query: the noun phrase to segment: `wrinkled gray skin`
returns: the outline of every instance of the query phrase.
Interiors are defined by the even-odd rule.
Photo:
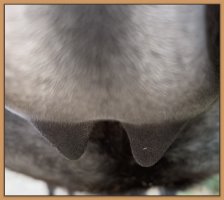
[[[169,192],[191,186],[192,183],[197,183],[213,174],[218,173],[219,169],[219,106],[217,102],[210,111],[198,118],[188,127],[183,131],[158,163],[152,167],[144,168],[135,163],[128,149],[130,148],[127,144],[119,149],[119,144],[123,145],[119,139],[117,143],[111,143],[114,147],[114,151],[119,153],[117,157],[112,153],[104,146],[99,144],[92,138],[89,143],[85,154],[78,160],[73,161],[65,158],[38,133],[33,126],[23,119],[13,114],[6,110],[5,117],[5,165],[10,169],[45,181],[51,185],[64,187],[71,191],[81,191],[102,194],[130,194],[130,190],[134,194],[139,194],[139,189],[143,194],[143,191],[153,186],[165,187]],[[96,136],[96,140],[100,138],[100,136]],[[115,131],[117,126],[113,126]],[[119,133],[114,135],[119,137]]]
[[[209,110],[219,96],[219,75],[212,59],[206,18],[206,6],[200,5],[58,5],[7,5],[5,11],[5,91],[6,107],[34,124],[41,134],[59,150],[59,154],[52,150],[49,143],[36,134],[36,138],[26,152],[31,153],[30,156],[23,156],[39,163],[40,171],[32,169],[29,174],[38,178],[38,173],[42,173],[41,178],[59,185],[63,185],[72,190],[83,190],[91,192],[120,193],[130,190],[147,188],[149,184],[164,186],[171,190],[185,187],[206,177],[213,173],[218,171],[218,150],[217,127],[215,123],[211,124],[211,132],[207,131],[208,125],[196,119],[203,113]],[[175,152],[186,146],[193,147],[195,142],[196,146],[192,154],[183,152],[175,153],[169,159],[170,147]],[[39,139],[44,151],[34,157],[36,149],[34,147]],[[49,177],[44,169],[52,165],[57,165],[52,169],[57,175]],[[193,129],[198,124],[190,125],[197,122],[206,135],[194,130],[183,132],[187,129]],[[23,163],[22,156],[18,156],[20,151],[15,151],[18,163]],[[28,142],[28,136],[24,136],[24,145],[18,145],[25,149]],[[31,134],[34,130],[26,131],[22,129],[21,133]],[[216,144],[206,141],[210,137]],[[72,177],[69,173],[76,173],[76,169],[78,173]],[[173,178],[173,171],[179,176]],[[199,161],[195,161],[197,152]],[[64,173],[56,173],[60,169]],[[215,119],[208,117],[211,122]],[[65,162],[72,163],[65,166]],[[61,154],[69,159],[63,158]],[[74,181],[69,180],[74,177]]]

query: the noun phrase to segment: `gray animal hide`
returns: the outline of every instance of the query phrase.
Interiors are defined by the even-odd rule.
[[[5,5],[5,92],[6,108],[32,123],[37,129],[25,130],[32,125],[24,124],[25,128],[21,131],[24,135],[24,144],[20,147],[25,149],[28,144],[27,137],[35,137],[33,146],[40,143],[43,147],[40,159],[35,158],[34,162],[43,163],[39,167],[28,170],[32,176],[50,181],[68,188],[92,191],[119,192],[140,187],[142,190],[142,182],[151,183],[165,186],[172,189],[186,186],[198,181],[213,173],[218,171],[218,146],[217,126],[213,119],[209,118],[214,124],[206,125],[203,120],[197,120],[202,116],[216,103],[219,95],[219,7],[214,5],[210,6],[202,5]],[[49,177],[44,169],[56,164],[52,170],[65,170],[61,167],[64,162],[72,163],[66,166],[65,174],[74,174],[69,177],[59,172],[54,180],[53,175]],[[36,150],[34,147],[27,151],[31,155],[18,156],[20,151],[15,151],[18,155],[9,154],[21,163],[23,159],[34,159]],[[38,132],[59,150],[60,154],[40,136],[31,134]],[[205,154],[202,150],[207,147],[209,135],[216,145],[211,144]],[[191,153],[189,145],[195,148],[192,154],[184,152],[186,145]],[[104,181],[110,178],[111,174],[115,177],[107,185]],[[116,189],[108,188],[115,183],[122,188]],[[202,127],[204,133],[195,131],[197,126]],[[180,149],[184,151],[174,156],[168,157]],[[165,180],[167,176],[164,170],[168,173],[170,167],[171,176]],[[208,126],[212,128],[211,133],[204,128]],[[172,175],[175,167],[177,180]],[[125,170],[121,170],[125,166],[128,170],[126,178]],[[134,183],[130,181],[130,177],[136,177]],[[202,155],[208,156],[209,164]],[[119,170],[121,174],[116,174],[114,169]],[[203,165],[210,166],[204,170]],[[195,167],[195,162],[201,167]],[[188,127],[192,132],[186,131]],[[18,118],[21,123],[26,123]],[[215,157],[213,162],[210,157]],[[75,181],[71,184],[73,177]],[[188,174],[189,178],[184,177]]]
[[[5,117],[5,165],[12,170],[25,174],[44,181],[51,185],[63,187],[71,191],[81,191],[102,194],[129,194],[131,190],[136,195],[135,191],[138,190],[144,191],[153,186],[164,187],[169,190],[176,190],[183,189],[201,181],[215,173],[219,173],[219,106],[217,102],[210,111],[191,122],[182,132],[164,155],[162,159],[152,167],[140,167],[133,159],[128,142],[127,137],[118,124],[96,124],[85,153],[79,160],[68,160],[63,156],[43,137],[38,132],[34,127],[25,120],[13,114],[6,110]],[[111,135],[109,138],[107,134]]]

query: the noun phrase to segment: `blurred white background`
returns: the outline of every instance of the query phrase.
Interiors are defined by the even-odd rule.
[[[48,195],[48,191],[47,186],[44,181],[37,180],[19,173],[6,169],[5,172],[5,195]],[[217,175],[211,179],[207,181],[203,184],[198,185],[186,191],[182,191],[178,192],[178,195],[218,195],[218,191],[219,187],[217,184],[219,183],[219,179]],[[55,193],[55,195],[68,195],[67,191],[63,188],[57,187]],[[153,188],[149,190],[148,189],[147,195],[158,195],[159,193],[158,188]],[[76,195],[84,195],[88,193],[77,192]]]

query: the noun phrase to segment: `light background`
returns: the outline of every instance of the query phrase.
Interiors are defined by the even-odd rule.
[[[38,180],[28,176],[26,176],[20,173],[17,173],[6,168],[5,173],[5,195],[48,195],[47,184],[43,181]],[[219,179],[218,175],[213,176],[215,177],[210,178],[202,183],[199,184],[192,187],[185,191],[178,191],[177,195],[218,195],[219,191],[217,190],[219,190],[217,185],[219,181]],[[145,195],[160,195],[159,190],[158,188],[154,187],[149,189]],[[63,188],[59,187],[57,187],[54,193],[54,195],[68,195],[67,191]],[[94,195],[83,192],[76,192],[76,193],[72,195]]]

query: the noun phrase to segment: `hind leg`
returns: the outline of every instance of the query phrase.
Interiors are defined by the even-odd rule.
[[[54,194],[56,187],[53,185],[49,183],[45,183],[47,184],[48,191],[48,195],[53,196],[51,195],[55,195]]]
[[[169,189],[162,187],[158,190],[160,191],[160,195],[165,196],[175,196],[177,193],[178,192],[174,189]]]
[[[67,192],[69,196],[70,196],[74,195],[74,191],[69,189],[67,189]]]

